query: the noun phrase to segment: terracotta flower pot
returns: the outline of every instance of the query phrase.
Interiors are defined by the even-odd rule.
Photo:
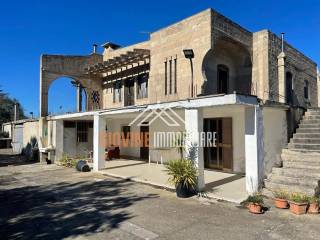
[[[309,203],[300,203],[290,202],[290,211],[295,214],[298,215],[305,214],[307,210],[308,204]]]
[[[262,206],[261,204],[253,203],[249,203],[248,206],[249,212],[256,214],[260,214],[263,213]]]
[[[311,203],[309,204],[308,213],[313,214],[319,214],[319,203],[318,203],[314,202],[316,203]]]
[[[276,208],[285,209],[287,209],[289,205],[288,202],[288,200],[284,199],[275,198],[274,200]]]

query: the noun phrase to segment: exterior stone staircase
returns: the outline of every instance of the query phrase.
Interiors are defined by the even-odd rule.
[[[283,163],[282,168],[273,168],[272,172],[267,180],[265,180],[265,186],[267,190],[275,190],[280,189],[289,191],[306,193],[312,195],[314,194],[319,195],[320,189],[320,118],[320,109],[309,109],[306,113],[299,125],[299,127],[293,137],[290,141],[287,148],[283,150],[281,156]]]

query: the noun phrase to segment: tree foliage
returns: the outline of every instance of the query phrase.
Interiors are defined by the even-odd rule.
[[[0,125],[1,127],[2,123],[13,121],[14,117],[14,104],[17,103],[17,119],[22,119],[26,118],[22,107],[19,103],[17,99],[11,98],[5,93],[4,93],[2,89],[0,89]]]

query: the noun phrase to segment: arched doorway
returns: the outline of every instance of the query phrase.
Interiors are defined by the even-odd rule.
[[[204,58],[202,66],[202,71],[204,79],[204,83],[202,87],[202,95],[215,94],[230,94],[234,92],[245,94],[251,94],[252,72],[252,65],[250,52],[245,47],[229,38],[224,37],[219,39],[218,39],[214,46],[214,48],[209,50]]]
[[[49,87],[48,98],[48,109],[49,115],[56,115],[75,112],[84,111],[87,109],[87,96],[85,88],[82,87],[80,83],[69,77],[61,77],[56,79],[51,83]]]

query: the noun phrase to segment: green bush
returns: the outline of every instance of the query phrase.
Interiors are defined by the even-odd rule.
[[[197,185],[197,179],[198,173],[197,175],[197,170],[192,160],[184,159],[181,159],[177,160],[170,160],[166,166],[166,171],[170,177],[169,178],[169,182],[173,183],[176,186],[180,184],[189,189],[195,190]]]
[[[309,202],[309,198],[308,195],[307,195],[303,193],[299,193],[295,192],[296,193],[291,193],[290,198],[291,201],[297,203],[307,203]]]
[[[307,202],[312,203],[320,203],[320,197],[315,196],[311,196],[310,198],[309,196],[309,201]]]
[[[273,193],[274,197],[279,199],[283,199],[287,200],[289,197],[289,193],[287,191],[279,189],[280,190],[277,190],[273,191]]]

